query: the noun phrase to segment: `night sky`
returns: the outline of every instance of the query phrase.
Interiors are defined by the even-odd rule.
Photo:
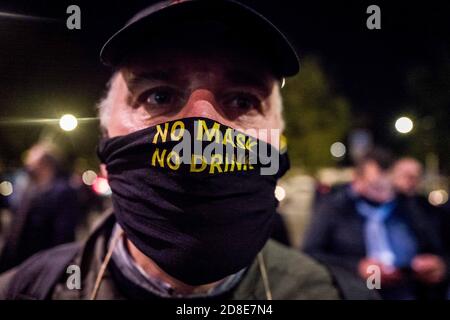
[[[450,8],[447,1],[279,1],[252,0],[243,2],[251,5],[270,19],[289,35],[298,50],[300,57],[310,54],[318,56],[326,72],[330,77],[335,91],[349,99],[356,120],[354,127],[364,126],[373,130],[377,143],[397,146],[391,136],[392,121],[399,114],[407,110],[412,98],[406,87],[408,73],[415,68],[423,67],[438,72],[442,61],[448,60],[450,51],[449,20]],[[95,115],[94,106],[104,91],[104,85],[110,74],[108,69],[99,63],[98,53],[104,41],[115,31],[136,11],[152,1],[89,1],[0,1],[0,11],[4,12],[54,18],[56,22],[16,19],[0,16],[0,118],[57,118],[63,113],[73,113],[80,117],[91,117]],[[8,165],[15,164],[23,150],[34,142],[42,130],[40,125],[15,126],[3,124],[0,128],[0,158]],[[80,155],[88,157],[93,154],[98,134],[95,121],[81,125],[84,130],[71,133],[71,141]],[[65,25],[66,9],[69,4],[77,4],[81,7],[82,30],[68,30]],[[367,30],[366,25],[366,7],[371,4],[377,4],[381,8],[382,30]]]

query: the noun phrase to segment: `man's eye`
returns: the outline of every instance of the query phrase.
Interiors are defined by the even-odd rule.
[[[251,94],[236,94],[226,100],[226,106],[235,109],[244,110],[255,109],[259,109],[261,104],[261,103],[260,99],[255,96]]]
[[[139,97],[139,101],[147,105],[154,106],[165,106],[174,105],[176,102],[177,96],[174,90],[170,88],[159,88],[153,89],[148,91],[144,93]]]

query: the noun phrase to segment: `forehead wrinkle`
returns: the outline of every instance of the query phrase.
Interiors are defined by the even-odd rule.
[[[263,96],[268,96],[272,90],[272,83],[269,78],[267,74],[255,72],[244,68],[240,68],[238,69],[234,68],[232,69],[226,70],[225,77],[230,84],[238,86],[242,86],[255,87],[265,95]]]
[[[178,83],[181,82],[183,73],[177,69],[173,67],[169,68],[162,68],[160,67],[153,69],[150,66],[148,69],[140,70],[136,71],[130,70],[124,73],[125,81],[129,90],[133,92],[138,88],[152,82],[168,82],[166,83],[174,82]]]
[[[142,67],[137,67],[126,69],[124,73],[124,76],[127,86],[131,92],[141,87],[153,82],[163,82],[176,85],[187,85],[192,88],[206,85],[211,87],[223,79],[223,70],[226,66],[222,63],[206,61],[202,64],[200,60],[186,59],[184,60],[178,59],[171,63],[176,65],[169,68],[161,68],[161,64],[156,62],[157,67],[153,69],[151,65]]]
[[[269,71],[264,69],[264,65],[259,64],[255,61],[249,61],[245,56],[241,57],[225,52],[215,52],[205,56],[205,52],[171,52],[164,51],[160,52],[154,52],[150,55],[146,56],[146,60],[137,58],[127,69],[125,77],[128,88],[132,93],[152,82],[161,82],[172,83],[175,85],[188,85],[192,89],[206,86],[211,88],[228,86],[247,87],[252,87],[258,90],[263,96],[267,97],[271,92],[271,77]]]

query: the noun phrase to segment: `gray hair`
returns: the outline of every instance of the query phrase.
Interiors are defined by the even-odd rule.
[[[107,136],[107,130],[110,117],[111,110],[114,103],[114,95],[112,94],[114,90],[117,77],[119,76],[119,71],[115,71],[109,80],[106,85],[106,93],[97,105],[97,110],[100,121],[100,128],[103,136]]]

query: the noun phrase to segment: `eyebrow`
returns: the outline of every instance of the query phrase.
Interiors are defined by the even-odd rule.
[[[261,91],[266,95],[269,95],[271,91],[271,87],[270,82],[268,76],[263,75],[259,73],[252,72],[249,70],[244,71],[239,69],[240,70],[230,70],[225,73],[225,76],[228,82],[232,83],[233,85],[242,86],[255,87]]]
[[[174,68],[168,69],[158,69],[139,72],[132,72],[126,79],[127,86],[131,93],[135,93],[141,87],[143,87],[150,82],[180,82],[181,80],[179,71]],[[225,71],[225,82],[232,86],[237,86],[254,87],[260,91],[263,95],[268,96],[271,92],[271,84],[268,76],[257,72],[251,72],[250,70],[234,69]]]
[[[129,89],[132,92],[141,85],[145,85],[145,83],[153,81],[161,81],[168,82],[176,80],[175,74],[177,74],[176,70],[160,70],[156,69],[156,70],[134,73],[130,73],[129,77],[126,78],[126,82]]]

